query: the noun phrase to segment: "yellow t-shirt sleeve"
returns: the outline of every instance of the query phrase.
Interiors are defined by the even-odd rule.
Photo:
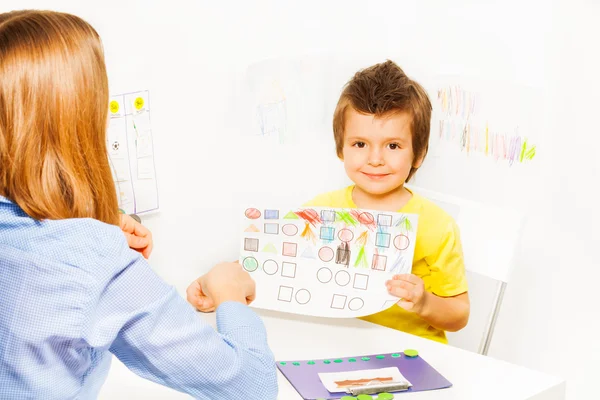
[[[429,280],[431,292],[439,296],[444,297],[455,296],[467,292],[468,286],[465,274],[464,260],[459,230],[457,225],[454,220],[450,220],[442,231],[438,249],[430,255],[426,257],[426,261],[429,266],[431,273]]]

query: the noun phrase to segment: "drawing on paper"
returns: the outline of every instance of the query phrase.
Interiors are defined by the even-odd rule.
[[[343,392],[350,387],[364,386],[373,383],[398,382],[405,382],[409,387],[413,384],[403,376],[397,367],[384,367],[386,368],[359,370],[349,371],[318,373],[321,382],[330,393],[336,393]]]
[[[536,146],[526,138],[516,125],[512,129],[502,128],[497,128],[489,123],[488,116],[480,114],[480,106],[483,101],[481,94],[464,89],[461,85],[447,85],[437,89],[437,105],[439,109],[438,130],[437,134],[440,139],[449,142],[456,143],[461,150],[467,154],[476,153],[489,157],[497,161],[505,161],[511,166],[516,163],[525,163],[533,160],[536,154]]]
[[[123,213],[134,213],[139,214],[159,209],[157,189],[151,126],[150,122],[149,95],[148,91],[143,91],[112,96],[108,105],[109,113],[109,123],[107,133],[107,149],[116,189],[119,208]]]
[[[336,317],[353,317],[367,315],[378,312],[395,304],[398,299],[387,293],[385,282],[395,274],[409,273],[412,267],[418,215],[351,209],[321,208],[317,207],[286,210],[252,207],[243,211],[240,262],[245,270],[251,273],[256,283],[259,295],[251,306],[309,315]]]

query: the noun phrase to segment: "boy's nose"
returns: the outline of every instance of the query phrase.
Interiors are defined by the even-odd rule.
[[[381,154],[381,152],[377,151],[371,151],[369,155],[369,165],[374,166],[381,166],[385,164],[385,163]]]

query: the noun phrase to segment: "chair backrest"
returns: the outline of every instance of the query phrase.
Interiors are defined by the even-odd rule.
[[[523,223],[523,215],[517,212],[490,206],[416,187],[408,187],[437,204],[454,218],[459,228],[467,273],[476,273],[469,276],[482,288],[470,288],[471,305],[471,318],[468,326],[460,332],[448,334],[449,343],[471,350],[475,350],[475,342],[480,340],[476,352],[487,355],[507,283],[514,264],[514,259]],[[490,291],[490,281],[497,281],[496,290]],[[484,305],[489,307],[490,311],[486,313]],[[480,277],[491,278],[487,282]],[[491,291],[495,294],[490,300]],[[473,293],[477,298],[474,302]],[[483,330],[480,334],[481,325]]]
[[[514,257],[520,238],[520,234],[524,216],[518,212],[487,205],[413,186],[407,187],[434,202],[451,215],[457,223],[460,231],[466,269],[502,282],[508,282],[511,270],[514,264]]]

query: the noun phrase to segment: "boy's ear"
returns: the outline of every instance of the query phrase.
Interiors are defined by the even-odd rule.
[[[417,169],[421,166],[423,162],[425,157],[425,153],[423,151],[423,154],[418,157],[415,157],[415,159],[413,161],[412,167]]]

